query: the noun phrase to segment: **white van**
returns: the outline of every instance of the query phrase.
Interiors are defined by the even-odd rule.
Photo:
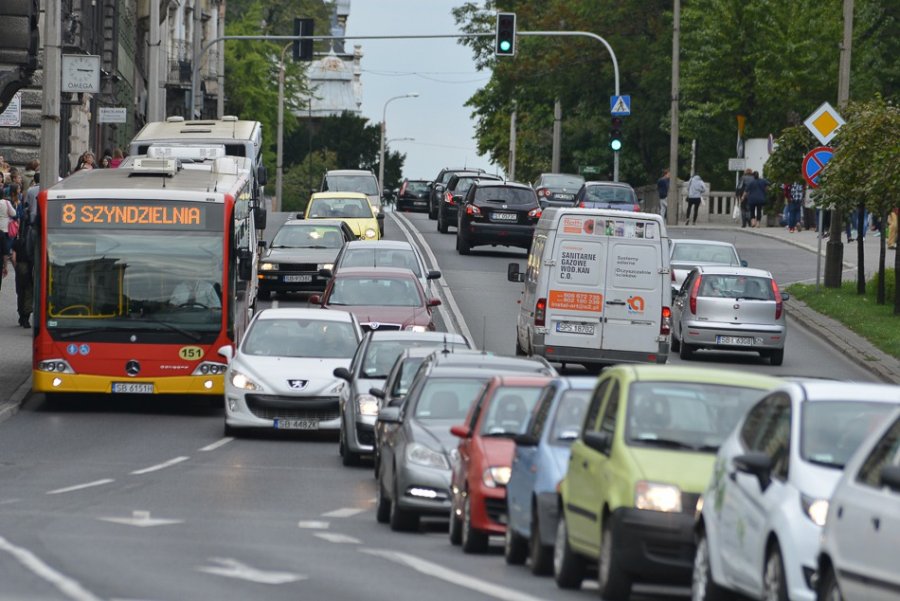
[[[597,372],[607,363],[666,363],[668,355],[671,318],[671,294],[669,264],[669,240],[661,217],[654,214],[601,209],[551,208],[545,210],[536,227],[526,270],[522,273],[517,263],[508,264],[508,280],[525,284],[517,320],[516,354],[538,355],[557,363],[581,363],[590,371]]]

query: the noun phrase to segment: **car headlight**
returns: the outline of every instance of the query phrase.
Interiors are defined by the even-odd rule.
[[[260,265],[260,270],[263,271],[277,270],[279,269],[279,265],[274,263],[265,263],[265,262]]]
[[[345,383],[344,381],[339,381],[334,384],[327,390],[325,394],[328,395],[335,394],[339,394],[343,387]]]
[[[644,481],[640,481],[636,484],[635,491],[635,507],[638,509],[665,512],[682,512],[681,491],[677,486],[665,484]]]
[[[825,499],[818,499],[801,494],[801,505],[805,514],[811,520],[820,528],[825,526],[829,505],[829,501]]]
[[[499,486],[506,486],[510,480],[511,474],[511,467],[499,466],[497,467],[490,467],[485,470],[483,474],[483,481],[484,485],[490,488],[495,488]]]
[[[377,416],[379,409],[379,402],[377,398],[372,395],[366,394],[358,395],[357,402],[360,415],[365,416]]]
[[[439,469],[449,469],[449,465],[445,456],[441,453],[433,450],[419,443],[412,443],[407,448],[406,455],[409,462],[417,465]]]
[[[317,270],[323,270],[321,269],[332,270],[333,268],[333,263],[323,263],[317,265]]]
[[[408,325],[404,327],[405,332],[406,331],[419,332],[427,332],[427,328],[426,326],[416,325]]]
[[[375,229],[371,228],[367,228],[364,233],[365,237],[368,238],[374,238],[377,236],[377,232]]]
[[[258,390],[261,388],[255,382],[245,375],[237,371],[232,371],[230,381],[232,386],[245,390]]]

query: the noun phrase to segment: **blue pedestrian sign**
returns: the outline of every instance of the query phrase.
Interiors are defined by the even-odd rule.
[[[618,96],[610,96],[610,110],[612,116],[629,116],[631,113],[631,102],[630,95],[622,95]]]
[[[809,152],[805,157],[802,164],[802,173],[804,178],[811,188],[817,188],[819,184],[819,179],[825,167],[833,156],[833,148],[824,146],[818,147]]]

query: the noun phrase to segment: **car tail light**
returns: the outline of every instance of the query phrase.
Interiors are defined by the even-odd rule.
[[[702,276],[698,276],[694,282],[692,287],[690,296],[689,300],[690,310],[692,314],[696,314],[697,306],[697,299],[700,285],[702,280]]]
[[[777,320],[781,318],[783,310],[783,300],[776,282],[772,278],[771,284],[776,304],[775,319]]]
[[[584,201],[581,201],[578,206],[580,208],[586,208],[586,206]]]
[[[529,217],[534,219],[538,219],[541,217],[542,213],[542,209],[541,208],[537,208],[530,211],[529,211],[528,215]]]
[[[407,187],[407,182],[403,182],[403,183],[399,192],[399,195],[401,195],[405,194]]]
[[[534,318],[535,326],[545,326],[546,314],[546,305],[547,303],[546,298],[539,298],[536,303],[535,308],[535,314]]]
[[[466,206],[466,214],[470,216],[476,216],[480,217],[482,214],[480,208],[471,204]]]
[[[640,212],[640,205],[638,204],[634,204],[633,207],[633,211],[638,212]]]
[[[676,278],[674,269],[671,269],[670,271],[671,277],[671,281],[674,282],[676,281]]]
[[[662,307],[661,318],[660,335],[665,336],[669,335],[671,331],[671,317],[672,315],[670,307]]]
[[[446,202],[451,205],[454,205],[455,203],[453,199],[453,196],[451,192],[447,192],[445,196],[445,202]]]

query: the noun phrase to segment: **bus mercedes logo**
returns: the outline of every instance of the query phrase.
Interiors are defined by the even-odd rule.
[[[141,369],[140,364],[137,360],[131,360],[126,363],[125,370],[127,375],[133,377],[138,375]]]
[[[380,323],[378,322],[371,322],[369,325],[372,330],[376,330],[379,329],[380,325]]]

